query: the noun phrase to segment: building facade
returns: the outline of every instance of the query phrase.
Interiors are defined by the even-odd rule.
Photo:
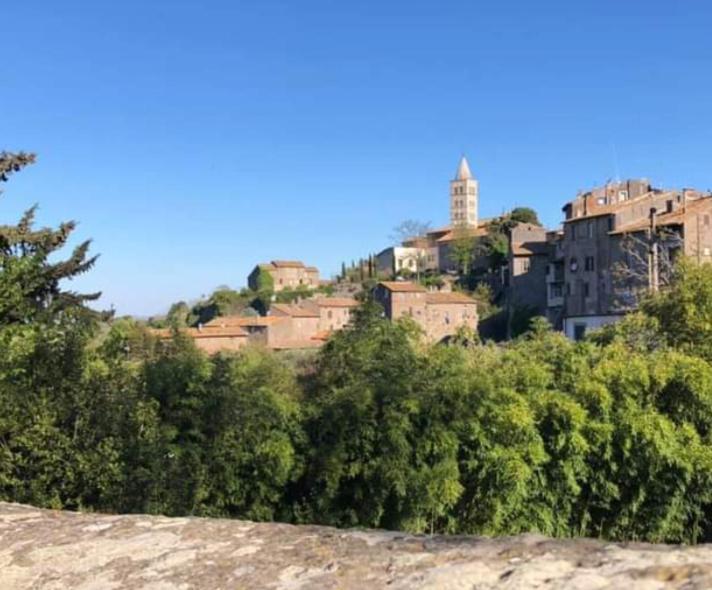
[[[258,279],[260,272],[267,272],[272,278],[274,286],[274,291],[277,292],[287,289],[291,290],[293,289],[304,288],[314,289],[320,286],[319,270],[313,266],[306,266],[302,261],[274,260],[268,263],[258,264],[249,275],[247,280],[249,288],[255,291],[259,290]]]
[[[617,321],[627,313],[636,309],[641,295],[664,285],[676,257],[683,254],[702,262],[712,261],[712,196],[693,189],[667,190],[653,188],[645,180],[631,180],[602,187],[580,195],[564,206],[564,228],[552,253],[550,273],[563,281],[551,280],[548,284],[549,290],[561,284],[562,304],[562,328],[568,337],[579,340],[589,331]]]
[[[449,292],[445,293],[429,291],[421,285],[405,281],[385,281],[378,284],[374,290],[374,299],[383,306],[386,317],[393,322],[402,317],[410,317],[421,327],[428,341],[440,342],[454,336],[463,327],[476,331],[478,322],[477,305],[473,299],[461,293]]]

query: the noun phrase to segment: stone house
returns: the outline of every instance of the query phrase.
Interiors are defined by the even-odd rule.
[[[293,325],[289,318],[285,317],[270,316],[266,317],[260,316],[249,317],[235,316],[222,316],[214,319],[203,326],[202,330],[206,332],[216,329],[222,329],[238,327],[247,333],[249,343],[261,345],[270,348],[282,348],[286,343],[295,341],[295,333]]]
[[[643,181],[626,181],[582,194],[563,208],[566,218],[551,260],[550,272],[562,279],[561,283],[553,281],[549,283],[551,289],[558,284],[563,285],[562,328],[568,337],[580,340],[588,331],[619,320],[624,314],[636,308],[641,294],[659,286],[664,263],[669,265],[678,254],[693,257],[702,262],[712,260],[712,196],[692,189],[666,190],[652,188]]]
[[[303,304],[306,308],[310,306],[317,308],[319,315],[319,331],[326,332],[331,332],[342,329],[351,321],[352,313],[355,308],[359,305],[358,301],[349,297],[322,297],[304,301]]]
[[[207,329],[201,328],[189,328],[182,330],[186,335],[192,338],[198,348],[209,354],[213,354],[222,351],[237,351],[249,343],[248,332],[237,326]],[[160,339],[168,339],[172,338],[173,334],[172,330],[168,329],[156,329],[151,332]]]
[[[466,327],[476,331],[478,322],[477,304],[473,299],[462,293],[454,292],[427,292],[426,297],[426,332],[430,340],[434,342],[440,342],[454,335],[460,327]]]
[[[260,271],[266,271],[271,275],[274,285],[274,291],[277,292],[287,289],[295,289],[303,287],[314,289],[320,286],[319,272],[317,268],[312,266],[306,266],[302,261],[274,260],[268,263],[258,264],[248,276],[248,284],[249,288],[255,291],[259,289],[258,278]]]
[[[427,339],[432,342],[439,342],[455,335],[462,325],[476,331],[478,322],[476,301],[460,293],[445,293],[431,292],[421,285],[405,281],[379,282],[374,291],[374,299],[383,306],[387,318],[393,321],[405,316],[410,317],[422,328]]]
[[[237,316],[224,316],[218,317],[199,328],[186,329],[185,333],[191,337],[199,348],[209,353],[228,350],[238,350],[247,344],[263,346],[273,350],[300,349],[319,348],[333,332],[342,329],[349,323],[352,310],[360,304],[355,299],[344,297],[321,297],[290,304],[273,303],[269,315],[249,317]],[[153,332],[164,339],[172,336],[170,330],[158,330]]]
[[[507,304],[513,307],[524,307],[535,310],[542,315],[546,312],[547,304],[546,278],[550,256],[550,244],[547,238],[547,229],[535,224],[519,223],[510,230],[508,238],[509,244],[509,249],[505,283],[507,298]]]

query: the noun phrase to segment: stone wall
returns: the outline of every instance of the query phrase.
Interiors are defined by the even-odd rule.
[[[712,587],[712,546],[685,547],[637,544],[614,544],[591,540],[552,540],[536,535],[492,539],[468,537],[418,536],[392,532],[343,530],[319,527],[211,519],[105,515],[47,511],[25,506],[0,503],[0,587],[4,590],[34,589],[38,590],[143,589],[161,590],[274,589],[278,590],[343,589],[433,589],[444,590],[535,589],[704,589]]]

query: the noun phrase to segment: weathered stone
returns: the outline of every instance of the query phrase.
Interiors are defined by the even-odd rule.
[[[603,589],[712,589],[712,545],[689,547],[637,544],[610,544],[587,539],[553,540],[536,535],[490,539],[471,537],[431,537],[379,531],[342,531],[324,527],[258,523],[230,520],[105,515],[47,511],[19,505],[0,503],[0,586],[1,590],[26,589],[76,590],[133,589],[170,590],[204,589],[209,590],[262,588],[280,590],[336,589],[368,590],[382,588],[401,590],[419,588],[451,590],[528,589],[537,588],[584,590]]]

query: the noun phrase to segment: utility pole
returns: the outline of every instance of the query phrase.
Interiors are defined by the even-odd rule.
[[[649,288],[652,293],[657,292],[659,288],[659,247],[656,226],[656,216],[657,212],[656,208],[650,208],[650,215],[649,242]]]

